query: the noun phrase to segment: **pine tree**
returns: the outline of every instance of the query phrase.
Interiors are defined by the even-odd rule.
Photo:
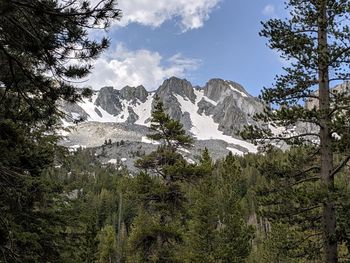
[[[165,111],[164,106],[159,97],[155,96],[155,104],[154,108],[152,112],[150,129],[155,133],[148,135],[149,138],[158,141],[163,141],[166,146],[174,151],[179,147],[191,147],[193,142],[192,138],[185,133],[187,132],[183,129],[183,125],[178,121],[170,118],[170,117]]]
[[[306,168],[317,167],[319,159],[312,147],[301,146],[291,148],[286,152],[275,149],[268,150],[265,156],[260,156],[255,164],[263,179],[256,188],[257,198],[259,207],[258,212],[262,220],[267,218],[269,222],[267,230],[261,229],[266,238],[262,249],[266,251],[268,262],[281,260],[288,262],[298,262],[302,260],[314,262],[322,261],[324,254],[322,250],[324,246],[324,242],[322,230],[322,210],[325,193],[319,178],[317,169],[310,169],[306,172]],[[348,233],[349,224],[347,212],[350,191],[348,182],[349,178],[348,167],[335,178],[335,190],[333,198],[337,204],[335,214],[337,222],[337,230],[336,240],[339,246],[339,252],[343,261],[349,260],[350,255],[347,246],[349,238]]]
[[[44,262],[55,261],[60,253],[62,239],[60,236],[64,231],[65,226],[59,213],[65,209],[62,203],[62,190],[42,176],[43,171],[53,164],[58,137],[54,135],[62,113],[58,110],[56,102],[61,99],[69,101],[76,101],[82,96],[92,94],[87,90],[78,93],[74,88],[73,82],[87,75],[91,69],[91,62],[108,47],[109,41],[104,38],[97,42],[88,36],[88,30],[95,28],[108,28],[112,20],[120,17],[120,10],[116,8],[114,0],[102,0],[95,6],[86,1],[70,0],[66,1],[44,0],[37,1],[25,0],[0,0],[0,109],[0,229],[1,234],[0,249],[0,261],[9,262]]]
[[[251,136],[269,139],[282,140],[291,144],[299,144],[303,143],[316,144],[315,148],[320,157],[316,168],[324,193],[324,198],[322,210],[322,234],[323,232],[325,262],[338,262],[337,249],[335,208],[334,191],[335,193],[334,178],[350,159],[350,155],[347,145],[349,145],[349,113],[348,108],[349,98],[346,92],[333,92],[330,85],[336,81],[342,81],[350,79],[349,66],[350,47],[349,36],[349,26],[347,22],[349,18],[350,8],[349,0],[316,0],[310,1],[290,0],[285,3],[290,13],[289,18],[285,20],[276,18],[263,23],[263,28],[260,34],[269,39],[269,47],[280,53],[283,58],[289,61],[290,65],[284,69],[286,74],[281,76],[277,76],[275,86],[271,88],[264,88],[261,99],[268,105],[265,113],[256,118],[276,126],[289,127],[301,122],[314,125],[316,128],[311,131],[296,135],[286,134],[273,134],[270,129],[248,129]],[[318,105],[312,109],[303,107],[301,103],[313,99]],[[343,155],[343,159],[335,163],[334,156],[335,152]],[[280,105],[279,109],[271,109],[276,105]],[[306,167],[308,171],[313,167]]]
[[[207,149],[205,149],[202,154],[199,166],[204,167],[201,179],[197,182],[195,186],[189,189],[189,201],[188,208],[189,217],[188,230],[185,234],[185,240],[183,246],[183,262],[217,262],[217,258],[215,256],[215,251],[217,239],[217,231],[218,219],[216,195],[218,189],[217,188],[216,179],[212,175],[214,167],[213,166],[212,160]]]
[[[103,263],[116,263],[117,261],[117,245],[115,228],[114,227],[110,225],[106,225],[100,232],[98,235],[99,242],[98,249],[98,261],[96,262]]]
[[[133,224],[133,228],[129,240],[129,249],[132,254],[128,259],[131,262],[176,262],[176,250],[178,246],[182,241],[182,234],[181,229],[184,210],[185,196],[182,183],[191,180],[197,176],[196,166],[189,164],[177,150],[180,147],[189,147],[192,142],[191,136],[187,135],[182,126],[178,121],[172,120],[164,110],[163,104],[156,97],[156,102],[151,120],[151,129],[153,133],[149,135],[150,139],[156,140],[162,143],[156,150],[136,162],[136,166],[145,171],[136,176],[136,191],[139,196],[139,200],[141,204],[139,213]]]
[[[249,255],[251,248],[251,241],[253,237],[253,229],[247,225],[242,214],[240,203],[245,194],[244,191],[242,173],[241,169],[236,157],[235,158],[231,152],[229,154],[218,168],[214,174],[217,173],[217,178],[219,182],[218,191],[218,204],[217,202],[219,218],[218,219],[221,225],[219,227],[217,255],[218,259],[224,262],[243,262]]]
[[[243,197],[241,194],[241,172],[236,159],[230,154],[224,161],[220,162],[214,167],[206,149],[202,155],[200,166],[205,167],[203,176],[195,186],[190,189],[189,215],[190,219],[185,241],[183,245],[183,258],[184,262],[243,262],[248,256],[250,252],[252,236],[252,229],[245,224],[240,203]]]
[[[306,147],[294,147],[287,152],[272,149],[266,153],[266,156],[261,156],[256,164],[258,170],[265,180],[257,187],[257,199],[259,207],[258,212],[262,219],[268,218],[270,227],[263,230],[266,237],[265,245],[271,260],[280,260],[296,262],[303,259],[313,261],[322,261],[322,229],[320,220],[322,213],[322,203],[324,192],[321,187],[316,171],[312,169],[305,173],[306,167],[312,167],[318,161],[313,154],[315,149]]]

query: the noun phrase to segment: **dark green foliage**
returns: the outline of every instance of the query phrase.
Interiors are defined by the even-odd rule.
[[[91,68],[91,62],[109,45],[107,40],[96,41],[89,38],[87,31],[98,25],[105,27],[121,13],[115,6],[115,1],[109,0],[102,1],[98,6],[91,6],[88,2],[43,0],[37,1],[0,0],[0,7],[0,150],[0,208],[0,230],[1,234],[0,249],[0,261],[11,262],[57,262],[65,246],[64,239],[66,232],[66,201],[60,185],[42,173],[53,165],[54,157],[61,151],[56,145],[58,139],[55,128],[59,125],[59,119],[62,114],[57,108],[56,102],[61,99],[74,102],[81,97],[91,95],[91,91],[84,89],[81,94],[75,91],[71,81],[86,76]],[[79,64],[73,65],[72,59],[79,60]]]
[[[337,189],[338,189],[337,196],[337,211],[336,209],[337,217],[337,235],[339,240],[339,244],[341,244],[340,251],[340,258],[344,259],[344,263],[345,262],[350,260],[350,219],[349,215],[350,207],[350,172],[348,167],[339,177],[336,181]]]
[[[116,263],[117,261],[117,244],[116,233],[115,228],[111,225],[105,225],[107,226],[103,227],[98,235],[99,244],[98,251],[97,262],[102,263],[108,262],[111,263]]]
[[[157,150],[145,156],[137,161],[136,166],[145,171],[138,176],[136,180],[136,190],[140,199],[139,216],[135,219],[134,226],[129,241],[129,250],[134,252],[134,256],[131,257],[132,262],[176,262],[176,247],[182,242],[181,221],[184,212],[185,194],[183,189],[182,182],[193,180],[197,175],[195,165],[188,164],[181,154],[176,151],[179,147],[187,147],[191,146],[192,138],[186,134],[182,126],[179,121],[172,120],[164,111],[163,105],[157,97],[155,106],[152,113],[151,126],[151,130],[155,132],[148,137],[163,143]]]
[[[165,224],[164,219],[159,213],[151,214],[149,212],[142,210],[134,220],[134,228],[133,228],[128,241],[129,243],[128,262],[178,262],[174,255],[176,251],[177,245],[182,239],[181,226],[174,218]]]
[[[245,195],[241,173],[237,160],[231,155],[214,167],[208,149],[204,150],[198,165],[188,164],[181,154],[177,152],[178,147],[187,147],[193,140],[187,135],[178,121],[172,120],[164,111],[162,103],[157,101],[152,117],[151,129],[155,132],[149,138],[163,142],[157,150],[137,161],[136,165],[144,170],[136,179],[136,191],[139,197],[140,205],[140,211],[134,222],[134,226],[129,239],[129,262],[243,262],[249,255],[252,236],[252,229],[247,226],[241,213],[240,202]]]
[[[130,189],[133,189],[132,180],[122,171],[117,171],[114,167],[110,166],[104,167],[96,161],[94,151],[86,150],[79,151],[72,156],[59,161],[63,162],[60,168],[55,168],[50,171],[50,179],[55,181],[60,184],[63,189],[64,195],[68,197],[65,201],[67,205],[62,212],[64,214],[63,245],[57,258],[57,262],[95,262],[113,253],[113,260],[121,259],[125,258],[126,248],[126,236],[129,231],[134,217],[136,204],[134,203],[136,198]],[[112,227],[116,233],[111,232]],[[108,239],[103,233],[108,234]]]
[[[267,218],[272,224],[272,242],[269,249],[278,250],[277,254],[283,254],[287,258],[292,259],[303,258],[309,260],[322,260],[322,230],[320,222],[320,218],[322,213],[322,202],[325,194],[321,187],[318,174],[319,170],[315,164],[317,161],[315,157],[313,148],[302,148],[298,147],[292,149],[287,153],[277,150],[272,150],[266,154],[266,157],[260,158],[258,169],[265,179],[265,183],[257,187],[258,198],[258,202],[260,206],[259,215],[263,218]],[[275,238],[282,240],[281,244],[274,242]],[[270,247],[274,244],[274,248]],[[278,236],[285,236],[282,238]]]
[[[323,202],[327,198],[327,193],[324,189],[319,179],[318,156],[313,147],[294,147],[286,152],[275,149],[270,149],[265,156],[261,156],[249,161],[249,165],[255,166],[261,177],[255,188],[257,211],[260,222],[257,244],[257,253],[265,260],[260,262],[320,262],[324,259],[322,227],[321,221]],[[335,180],[336,193],[333,197],[337,205],[336,215],[337,225],[337,241],[342,262],[346,262],[349,258],[348,241],[348,229],[349,225],[347,208],[349,197],[349,174],[347,168]]]
[[[185,241],[183,248],[184,252],[183,258],[184,262],[244,262],[250,252],[253,229],[247,226],[243,218],[239,204],[243,197],[240,193],[242,174],[237,161],[231,154],[224,161],[220,162],[214,167],[206,149],[202,156],[200,166],[205,167],[206,171],[196,186],[192,188],[189,194],[191,200],[188,209],[190,219]]]
[[[324,262],[338,262],[338,243],[336,231],[336,199],[335,176],[342,170],[350,159],[349,144],[349,93],[345,90],[332,90],[331,86],[350,79],[349,69],[350,63],[349,59],[350,55],[349,26],[347,22],[350,16],[349,1],[341,0],[318,0],[312,1],[290,0],[285,3],[290,15],[287,19],[274,18],[262,24],[263,28],[260,35],[267,38],[269,47],[276,50],[290,64],[284,68],[285,74],[277,77],[274,86],[270,88],[264,88],[261,98],[267,106],[264,113],[255,117],[275,127],[292,127],[296,125],[303,125],[310,128],[296,134],[288,132],[275,134],[267,127],[249,127],[244,133],[244,137],[257,139],[261,142],[282,141],[291,145],[313,145],[317,156],[312,163],[317,167],[310,172],[308,164],[304,163],[305,174],[306,178],[312,173],[318,177],[318,183],[311,184],[318,189],[309,188],[309,184],[303,181],[291,180],[292,172],[283,170],[280,166],[280,182],[270,187],[285,187],[285,201],[288,194],[292,196],[285,206],[286,210],[291,202],[302,210],[303,206],[312,207],[321,204],[319,217],[312,219],[322,226],[321,232],[323,244],[316,247],[323,247],[323,255],[320,256]],[[302,251],[300,257],[309,258],[316,256],[313,251],[314,247],[309,246],[309,251]],[[302,192],[306,195],[304,199],[294,199],[294,191]],[[309,191],[321,192],[321,196],[308,196]],[[289,185],[279,185],[284,182],[293,183],[293,188]],[[300,222],[294,217],[290,217],[296,223]],[[296,168],[292,166],[288,169]]]
[[[42,132],[46,129],[40,126],[35,128],[23,124],[27,122],[26,118],[32,118],[28,112],[23,112],[16,121],[12,118],[7,118],[7,116],[15,117],[15,111],[12,99],[3,98],[2,100],[7,107],[0,107],[0,190],[0,231],[2,234],[0,244],[0,260],[4,259],[13,262],[19,261],[32,262],[39,260],[40,256],[49,260],[57,255],[59,249],[55,239],[53,237],[57,238],[60,233],[53,225],[59,228],[61,223],[60,215],[54,212],[54,207],[62,204],[52,200],[57,197],[61,189],[52,182],[47,180],[41,176],[42,171],[52,163],[54,154],[54,146],[57,139],[53,136],[44,136]]]
[[[115,260],[119,256],[122,262],[246,262],[317,262],[322,254],[318,245],[322,244],[320,236],[316,235],[310,238],[312,231],[317,231],[320,227],[317,220],[312,221],[313,216],[318,216],[318,208],[312,209],[309,213],[297,214],[298,210],[310,205],[322,192],[316,187],[320,183],[312,180],[314,171],[304,174],[296,174],[306,164],[312,166],[311,148],[295,149],[285,153],[277,150],[271,150],[264,156],[249,155],[242,157],[236,157],[231,154],[224,160],[213,163],[207,150],[204,151],[198,164],[191,169],[197,171],[195,179],[167,182],[160,176],[141,173],[134,177],[129,177],[127,172],[114,170],[113,166],[102,167],[95,159],[94,151],[88,150],[79,151],[73,156],[63,161],[62,167],[53,169],[49,177],[56,180],[70,197],[78,189],[77,199],[66,200],[71,205],[64,210],[64,237],[58,255],[61,262],[96,262],[100,256],[113,255]],[[348,256],[349,226],[347,205],[349,198],[348,173],[344,173],[339,179],[336,184],[339,189],[337,219],[339,219],[338,232],[342,242],[339,253],[345,260]],[[246,225],[248,220],[257,228],[256,239],[252,241],[253,227]],[[301,180],[306,180],[303,187],[291,184]],[[299,200],[303,200],[305,206],[298,206]],[[106,233],[106,227],[115,231]],[[119,212],[121,212],[121,223],[119,223]],[[256,210],[259,216],[253,216]],[[290,183],[291,187],[285,188]]]
[[[183,125],[179,121],[171,119],[169,115],[165,111],[163,104],[157,96],[155,99],[155,105],[152,113],[151,122],[151,130],[155,132],[155,133],[148,136],[151,139],[158,141],[162,140],[168,148],[175,150],[179,147],[189,147],[193,144],[193,140],[190,136],[186,135],[186,131],[183,129]]]
[[[115,0],[104,0],[98,5],[94,6],[87,1],[79,2],[71,0],[63,2],[49,0],[33,1],[29,0],[21,1],[15,1],[0,0],[0,7],[1,12],[0,19],[1,26],[0,33],[0,61],[1,69],[0,78],[2,85],[1,90],[15,95],[19,103],[28,107],[30,111],[35,112],[35,117],[44,120],[51,114],[56,114],[55,101],[60,98],[71,101],[75,100],[79,97],[71,83],[65,80],[79,79],[89,74],[91,67],[91,60],[96,58],[108,46],[109,42],[105,37],[99,41],[93,40],[88,36],[87,30],[98,27],[107,28],[112,20],[120,17],[120,10],[115,8]],[[74,59],[80,63],[65,63]],[[84,90],[83,95],[87,95],[90,93]]]

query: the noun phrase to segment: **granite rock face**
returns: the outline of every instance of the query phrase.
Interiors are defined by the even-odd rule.
[[[128,102],[133,105],[137,105],[138,101],[142,103],[146,101],[149,94],[146,89],[142,86],[134,87],[127,86],[119,90],[113,89],[115,88],[109,86],[109,87],[102,87],[98,93],[98,96],[94,104],[99,107],[100,107],[108,113],[114,116],[118,115],[122,112],[124,107],[123,102]],[[136,121],[138,118],[131,118]]]
[[[129,114],[127,119],[126,122],[128,124],[134,124],[139,118],[140,117],[136,114],[131,106],[129,106],[128,109],[128,114]]]
[[[126,100],[129,101],[134,101],[134,103],[136,99],[140,100],[141,102],[145,102],[147,98],[148,94],[147,90],[141,85],[142,86],[134,87],[127,86],[120,90],[121,98]]]
[[[59,107],[63,108],[66,114],[65,119],[65,121],[70,122],[74,122],[87,120],[89,116],[77,103],[73,103],[65,101],[60,101],[59,103]]]
[[[219,130],[227,135],[234,136],[247,125],[254,124],[259,125],[251,118],[257,113],[261,113],[264,107],[260,101],[248,94],[246,90],[242,86],[237,83],[220,79],[209,80],[203,89],[205,96],[216,103],[216,106],[202,99],[199,103],[199,113],[203,112],[205,114],[212,117],[215,122],[219,124]]]
[[[212,103],[209,102],[202,98],[198,103],[198,109],[197,113],[201,115],[204,114],[208,116],[214,115],[213,114],[215,107]]]
[[[228,95],[232,95],[232,91],[234,92],[233,94],[242,96],[247,97],[251,97],[241,85],[235,82],[222,80],[223,79],[210,79],[206,84],[204,88],[204,95],[208,97],[208,98],[217,102],[219,101]],[[240,96],[236,96],[234,97],[238,97]]]
[[[156,94],[164,104],[167,111],[171,118],[178,120],[183,124],[185,129],[190,130],[192,126],[190,113],[183,111],[179,102],[176,97],[177,95],[182,97],[187,100],[189,100],[193,103],[195,103],[196,97],[192,84],[188,81],[184,79],[180,79],[175,77],[165,80],[161,86],[160,86],[156,92]]]
[[[118,115],[122,110],[122,105],[119,99],[120,95],[120,91],[116,90],[113,87],[109,86],[108,87],[104,87],[99,90],[98,96],[95,102],[95,105],[100,107],[107,112],[112,115]]]
[[[172,78],[165,80],[163,84],[159,87],[156,93],[161,99],[166,100],[167,98],[168,97],[174,95],[172,94],[176,94],[188,99],[193,103],[195,102],[196,96],[194,92],[194,88],[190,82],[184,79],[180,79],[175,77],[172,77]]]
[[[118,91],[112,87],[104,87],[95,93],[91,101],[91,105],[63,105],[68,114],[79,115],[85,120],[89,121],[106,122],[113,122],[124,123],[128,125],[136,124],[146,126],[150,125],[148,121],[154,104],[154,96],[158,96],[163,103],[167,112],[171,118],[178,120],[182,123],[187,131],[199,130],[195,126],[196,121],[203,119],[212,123],[211,127],[217,125],[216,129],[224,134],[232,137],[239,138],[238,132],[243,129],[245,125],[253,124],[260,125],[251,118],[257,113],[262,112],[264,105],[257,99],[250,95],[242,86],[237,83],[220,79],[212,79],[208,81],[204,87],[194,86],[187,80],[175,77],[171,77],[163,82],[163,84],[154,92],[149,92],[142,86],[133,87],[127,86]]]

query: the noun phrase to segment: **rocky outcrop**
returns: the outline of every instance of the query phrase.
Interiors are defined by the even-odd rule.
[[[244,126],[252,124],[259,125],[251,118],[257,113],[262,112],[263,108],[263,104],[258,100],[247,93],[243,87],[237,83],[220,79],[210,79],[203,88],[196,86],[194,88],[188,80],[173,77],[164,81],[162,85],[155,91],[155,95],[159,97],[164,104],[166,110],[170,117],[180,121],[188,131],[193,131],[198,126],[198,120],[211,121],[211,129],[217,125],[217,129],[221,131],[226,135],[237,137],[238,132],[242,130]],[[76,104],[66,105],[64,107],[71,117],[80,116],[84,119],[100,122],[121,122],[129,125],[132,124],[149,125],[148,121],[155,102],[148,101],[150,93],[142,86],[134,87],[127,86],[118,91],[112,87],[104,87],[95,93],[90,105],[85,106],[80,104],[83,108],[87,110],[88,114],[80,107]],[[203,115],[211,117],[204,119]]]
[[[59,107],[64,109],[65,113],[66,113],[65,120],[69,122],[75,122],[87,120],[89,116],[77,103],[73,103],[65,101],[60,101],[59,103]]]
[[[211,115],[214,121],[219,124],[219,130],[223,131],[226,134],[236,137],[239,131],[241,131],[247,124],[254,124],[259,125],[251,118],[257,113],[262,112],[263,108],[263,104],[255,98],[249,95],[243,87],[237,83],[220,79],[210,79],[203,89],[204,91],[204,95],[211,100],[217,103],[214,107],[212,104],[202,100],[199,104],[200,110],[207,115]]]
[[[214,115],[213,114],[215,107],[216,106],[202,98],[200,102],[198,102],[198,109],[197,113],[202,115],[203,114],[204,114],[208,116]]]
[[[206,84],[204,88],[204,95],[210,99],[216,102],[218,102],[230,94],[230,87],[227,85],[229,85],[226,81],[219,79],[210,79]]]
[[[159,88],[156,93],[161,99],[164,99],[174,94],[177,94],[185,98],[187,98],[193,103],[195,102],[196,96],[194,92],[194,88],[190,82],[184,79],[181,79],[174,77],[171,78],[164,81],[164,82]]]
[[[126,121],[127,124],[134,124],[139,118],[139,116],[133,111],[132,107],[129,106],[128,109],[128,117]]]
[[[149,93],[147,91],[143,86],[134,87],[126,86],[120,90],[116,90],[112,87],[104,87],[98,92],[98,96],[95,102],[95,105],[100,107],[104,110],[110,114],[115,116],[121,113],[123,109],[122,101],[132,102],[130,104],[135,105],[138,101],[142,102],[146,101]]]
[[[182,111],[181,106],[176,97],[177,95],[181,96],[187,100],[189,100],[193,103],[195,103],[196,97],[194,90],[191,83],[185,79],[181,79],[174,77],[164,81],[161,85],[156,92],[156,94],[164,104],[167,111],[171,118],[178,120],[183,124],[185,129],[189,130],[192,127],[190,113]]]
[[[244,108],[239,107],[232,99],[232,95],[228,96],[216,106],[213,112],[213,120],[219,124],[219,130],[223,131],[226,135],[236,136],[239,131],[243,129],[243,127],[249,123],[250,116],[245,112]]]
[[[127,86],[120,90],[121,97],[126,100],[129,101],[134,101],[138,99],[139,100],[144,103],[147,99],[148,93],[146,89],[141,85],[142,86],[134,87]]]
[[[110,87],[105,87],[101,88],[98,94],[98,96],[95,102],[95,106],[99,106],[107,112],[112,115],[118,115],[122,110],[122,105],[119,99],[120,95],[119,91],[114,89],[113,87],[109,86]]]
[[[245,97],[246,98],[252,98],[241,85],[235,82],[231,81],[227,81],[220,79],[212,79],[207,82],[207,83],[204,88],[204,95],[208,97],[210,99],[214,101],[218,102],[225,98],[226,96],[231,95],[235,98]]]

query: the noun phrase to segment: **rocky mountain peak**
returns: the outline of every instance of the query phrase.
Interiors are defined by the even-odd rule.
[[[171,77],[163,82],[163,83],[158,89],[156,93],[161,99],[165,98],[172,95],[172,94],[176,94],[188,99],[192,102],[194,103],[196,96],[194,92],[194,89],[191,83],[185,79],[181,79],[176,77]]]
[[[188,80],[173,77],[165,80],[156,92],[164,104],[166,110],[170,117],[180,121],[188,132],[192,134],[199,140],[223,140],[233,145],[229,146],[238,148],[238,145],[244,144],[236,134],[247,124],[260,125],[251,117],[256,113],[262,112],[264,105],[258,100],[248,94],[242,86],[234,82],[220,79],[210,79],[203,88],[196,86],[194,87]],[[85,99],[81,102],[71,105],[63,104],[61,106],[69,116],[65,121],[70,122],[77,120],[84,120],[84,122],[105,123],[116,123],[126,125],[131,125],[130,129],[136,129],[136,126],[148,126],[154,102],[155,104],[153,93],[148,93],[143,86],[133,87],[127,86],[118,91],[112,87],[104,87],[94,93],[91,99]]]
[[[133,100],[138,99],[142,102],[145,102],[147,99],[148,93],[144,86],[140,85],[141,86],[134,87],[126,86],[120,90],[120,93],[123,99],[129,101]]]
[[[212,100],[217,102],[224,99],[226,97],[232,95],[232,94],[236,96],[233,97],[250,97],[246,91],[241,85],[237,83],[232,81],[228,81],[216,78],[209,80],[206,84],[204,88],[204,95],[211,99]]]
[[[102,87],[99,92],[96,100],[95,103],[96,106],[99,106],[107,112],[113,115],[115,115],[119,114],[122,109],[122,106],[119,100],[120,92],[121,91],[116,90],[112,87],[110,86],[106,86],[108,87]]]

